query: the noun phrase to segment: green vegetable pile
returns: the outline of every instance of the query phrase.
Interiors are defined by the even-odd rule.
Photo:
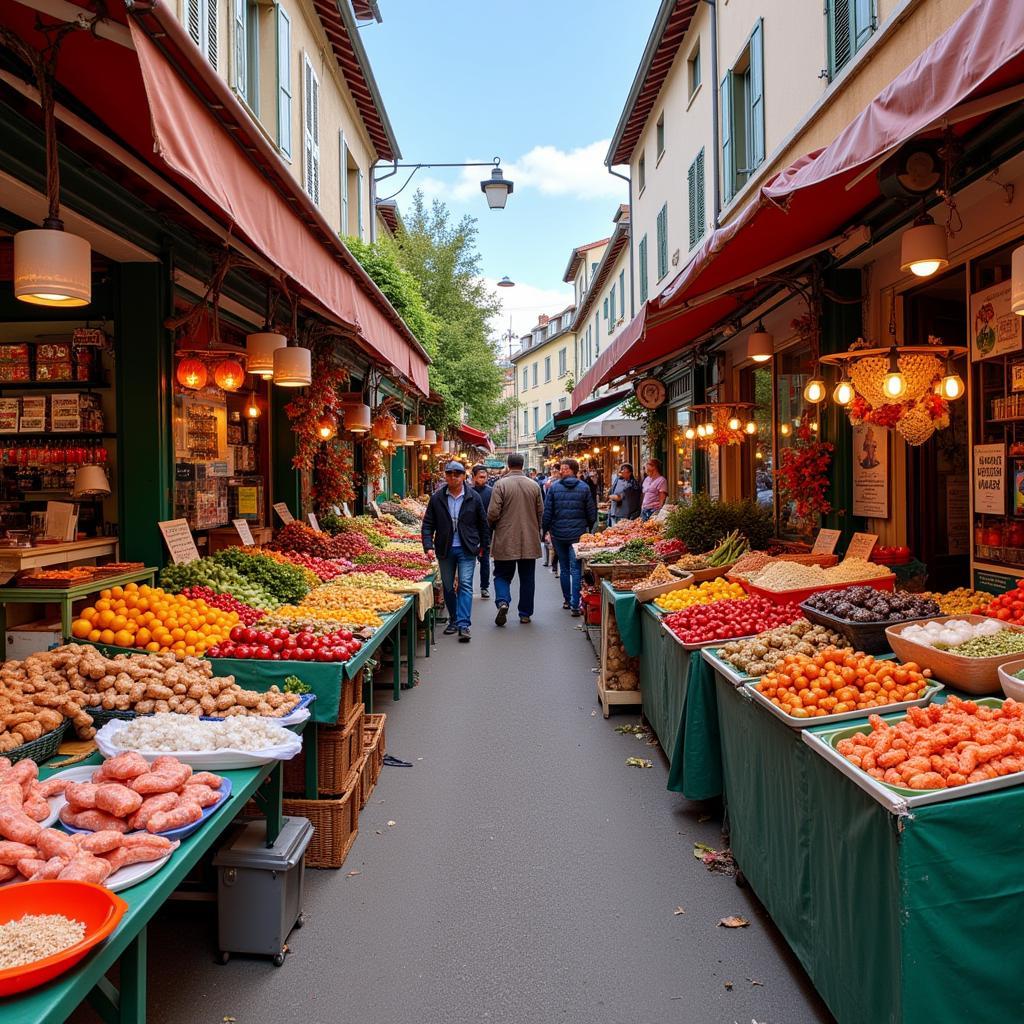
[[[706,559],[706,563],[709,568],[729,565],[737,560],[749,550],[749,544],[746,538],[742,537],[738,530],[733,530],[725,539]]]
[[[626,543],[622,548],[615,552],[600,552],[588,560],[592,564],[646,563],[657,561],[656,555],[653,546],[647,542],[637,538]]]
[[[190,586],[206,586],[218,593],[229,594],[252,607],[262,609],[274,609],[284,603],[268,591],[233,568],[207,557],[189,563],[169,564],[162,569],[159,580],[161,587],[170,592],[177,593]]]
[[[300,603],[310,589],[304,572],[299,566],[282,563],[258,554],[246,552],[242,547],[229,547],[211,556],[212,560],[233,569],[250,581],[258,585],[275,599],[277,604]]]
[[[283,688],[284,692],[289,693],[304,694],[312,691],[312,687],[295,675],[288,675],[283,682]]]
[[[704,493],[697,493],[688,504],[680,504],[665,518],[664,537],[683,541],[690,552],[704,552],[715,548],[732,532],[736,531],[748,540],[753,550],[765,550],[775,532],[774,516],[770,508],[750,499],[739,501],[717,501]]]
[[[988,636],[979,636],[949,649],[950,653],[966,657],[990,657],[1024,652],[1024,633],[1008,629],[1004,629],[999,632]]]

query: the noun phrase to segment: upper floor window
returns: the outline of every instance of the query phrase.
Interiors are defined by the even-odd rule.
[[[277,73],[278,77],[277,104],[278,129],[277,133],[278,145],[284,155],[290,158],[292,151],[292,96],[291,73],[291,30],[290,19],[283,7],[278,7],[277,20]]]
[[[339,177],[340,199],[340,232],[342,236],[348,235],[350,231],[349,222],[349,181],[348,148],[343,129],[339,129]]]
[[[545,402],[544,411],[544,419],[545,423],[552,419],[552,402]]]
[[[657,157],[660,159],[665,150],[665,129],[664,112],[659,117],[656,126],[656,147]]]
[[[214,69],[218,67],[218,39],[217,0],[186,0],[186,20],[189,34]]]
[[[609,333],[613,332],[617,321],[616,310],[616,290],[613,282],[609,297]]]
[[[567,367],[567,348],[564,347],[559,350],[558,357],[558,371],[559,377],[565,376],[568,372]]]
[[[319,106],[319,82],[308,55],[304,55],[303,103],[304,146],[303,171],[304,189],[315,204],[319,204],[320,196]]]
[[[544,361],[544,381],[548,383],[551,379],[551,356],[545,356]]]
[[[825,9],[827,23],[828,65],[828,75],[830,82],[863,46],[871,36],[877,26],[874,4],[874,0],[826,0]]]
[[[523,415],[523,433],[526,434],[529,432],[529,414],[528,410],[523,410],[522,417]]]
[[[539,363],[535,361],[532,365],[531,375],[532,377],[532,385],[534,388],[538,387],[538,371]]]
[[[691,98],[701,83],[702,77],[700,46],[699,38],[687,62],[688,93]]]
[[[233,63],[232,68],[234,89],[244,100],[252,112],[259,115],[259,8],[255,0],[233,0]]]
[[[648,244],[646,233],[640,240],[638,248],[638,267],[640,296],[641,302],[646,302],[648,295]]]
[[[606,296],[603,301],[603,318],[607,321],[609,317],[609,296]]]
[[[591,277],[596,272],[598,265],[598,261],[593,261],[590,265]]]
[[[726,74],[721,84],[722,138],[722,154],[724,196],[726,203],[742,188],[751,174],[765,160],[765,126],[763,48],[763,21],[759,18],[737,62]]]
[[[646,165],[645,154],[641,153],[638,163],[637,177],[638,179],[638,193],[642,193],[644,191],[646,184]]]
[[[668,272],[668,250],[667,227],[667,203],[665,203],[659,212],[657,218],[657,278],[659,282]]]
[[[688,170],[689,230],[689,246],[691,250],[703,236],[705,228],[705,188],[704,151],[702,148]]]
[[[529,386],[528,381],[528,369],[524,367],[522,371],[522,389],[523,391],[527,390]]]
[[[565,410],[567,406],[567,400],[565,396],[561,396],[558,400],[558,411],[560,412]]]
[[[619,290],[621,310],[621,317],[625,318],[626,313],[625,292],[624,270],[621,270],[619,277]]]

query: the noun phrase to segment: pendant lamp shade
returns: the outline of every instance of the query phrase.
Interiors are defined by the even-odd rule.
[[[312,380],[311,365],[311,350],[300,346],[277,348],[273,355],[273,384],[283,387],[302,387],[310,385]]]
[[[918,277],[927,277],[948,265],[948,244],[945,226],[934,223],[929,216],[919,218],[913,226],[903,232],[900,242],[901,259],[900,266],[901,271],[909,271]]]
[[[436,431],[427,428],[424,432],[424,436],[422,439],[422,444],[433,446],[437,444],[437,436]]]
[[[60,307],[75,307],[87,305],[91,302],[91,247],[87,240],[59,229],[41,228],[17,232],[14,237],[13,253],[14,269],[14,294],[20,300],[32,304]]]
[[[287,338],[281,334],[269,332],[258,332],[246,336],[247,368],[249,373],[262,377],[272,377],[274,370],[274,351],[287,347]]]
[[[177,380],[183,387],[193,390],[200,390],[205,387],[208,379],[208,372],[205,364],[199,359],[192,357],[188,357],[179,362],[176,373]]]
[[[105,497],[110,495],[111,489],[104,469],[98,465],[82,465],[76,469],[72,497]]]
[[[759,322],[757,328],[748,338],[747,357],[758,363],[766,362],[771,359],[774,353],[774,336],[764,330],[763,323]]]
[[[395,423],[392,428],[392,434],[391,438],[394,442],[396,446],[405,445],[408,443],[407,434],[407,428],[405,424]]]
[[[218,387],[227,392],[233,392],[239,389],[244,381],[245,371],[237,360],[229,358],[221,361],[214,367],[213,376]]]
[[[412,443],[424,443],[426,430],[424,424],[407,424],[407,438]]]
[[[345,407],[344,416],[344,429],[352,433],[365,433],[370,430],[372,421],[370,407],[364,403]]]

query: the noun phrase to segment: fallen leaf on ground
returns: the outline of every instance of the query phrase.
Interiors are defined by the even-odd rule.
[[[738,915],[732,915],[722,918],[719,922],[719,926],[732,929],[746,927],[750,924],[748,920]]]
[[[398,823],[394,820],[388,820],[387,825],[388,827],[392,827],[396,825]]]
[[[707,814],[703,814],[697,817],[698,823],[704,823],[711,820],[711,815]]]
[[[727,849],[719,851],[702,842],[694,843],[693,853],[694,857],[702,862],[709,871],[731,875],[735,875],[736,867],[731,851]]]
[[[646,768],[652,768],[653,764],[651,760],[637,757],[628,757],[625,761],[626,765],[631,767]]]
[[[644,735],[646,732],[645,728],[639,724],[624,724],[615,727],[615,731],[621,734]]]
[[[731,991],[734,986],[732,981],[726,981],[723,983],[726,990]]]
[[[591,711],[591,717],[595,717],[597,714],[597,713],[596,709]]]
[[[673,914],[677,916],[680,915],[685,914],[685,910],[681,906],[677,906],[673,912]]]
[[[227,1024],[233,1024],[237,1019],[233,1016],[224,1016],[221,1020]]]
[[[745,980],[748,980],[752,986],[758,986],[763,987],[763,983],[759,981],[754,979],[749,978]]]
[[[347,873],[347,877],[352,877],[361,874],[361,869],[353,869]]]

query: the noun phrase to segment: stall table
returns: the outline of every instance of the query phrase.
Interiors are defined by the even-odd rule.
[[[97,537],[68,542],[38,545],[26,548],[0,548],[0,582],[7,582],[17,573],[27,569],[69,565],[105,557],[117,559],[118,541],[117,537]]]
[[[1024,969],[1024,947],[1016,940],[1024,901],[1024,785],[899,812],[882,805],[803,742],[799,732],[769,714],[722,673],[714,673],[721,733],[725,798],[732,850],[743,875],[772,917],[840,1024],[886,1021],[901,1024],[930,1024],[937,1021],[1012,1021],[1024,1019],[1024,994],[1018,981]]]

